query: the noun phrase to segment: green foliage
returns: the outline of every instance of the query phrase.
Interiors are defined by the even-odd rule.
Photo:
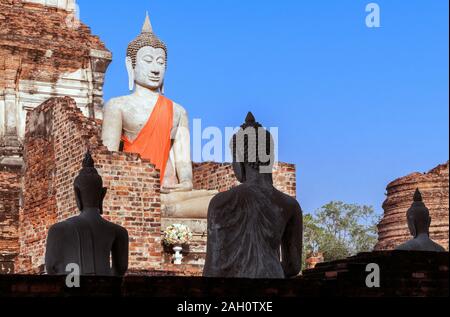
[[[318,209],[314,215],[310,214],[304,215],[304,254],[303,259],[306,259],[307,255],[314,252],[319,252],[323,253],[325,262],[344,258],[361,252],[372,251],[377,241],[377,230],[376,225],[379,219],[371,206],[348,204],[338,201],[329,203]]]

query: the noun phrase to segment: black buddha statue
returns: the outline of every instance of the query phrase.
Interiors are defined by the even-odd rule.
[[[74,182],[74,186],[76,202],[81,214],[56,224],[49,229],[47,240],[45,259],[46,272],[51,275],[60,275],[67,274],[66,266],[73,263],[79,266],[81,275],[123,276],[128,269],[128,233],[125,228],[107,221],[101,216],[103,200],[106,194],[107,189],[103,187],[102,179],[95,168],[93,159],[88,151],[83,161],[81,170]]]
[[[429,238],[429,228],[431,223],[431,219],[428,208],[424,204],[420,190],[416,189],[414,196],[414,202],[407,212],[407,221],[408,227],[413,238],[405,243],[397,247],[396,250],[415,251],[426,251],[445,252],[446,250],[440,245],[436,243]]]
[[[297,201],[293,198],[275,189],[273,185],[272,172],[274,156],[273,140],[269,132],[256,122],[254,117],[250,112],[240,130],[233,137],[230,144],[233,156],[233,167],[236,178],[242,183],[228,191],[217,194],[211,201],[208,211],[208,229],[207,252],[203,276],[208,277],[243,278],[286,278],[295,276],[300,272],[301,266],[302,240],[302,211]]]

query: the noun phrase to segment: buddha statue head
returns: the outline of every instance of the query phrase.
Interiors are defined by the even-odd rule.
[[[82,211],[87,208],[98,208],[102,214],[103,200],[107,192],[107,188],[104,188],[101,176],[98,173],[94,166],[94,161],[88,149],[86,154],[82,163],[82,168],[77,176],[74,181],[74,185],[75,197],[77,205],[80,211]]]
[[[408,209],[407,214],[407,219],[408,227],[412,236],[415,238],[420,234],[424,234],[429,235],[429,229],[431,222],[431,218],[429,213],[429,209],[424,205],[421,193],[417,187],[414,196],[414,201],[410,208]]]
[[[153,32],[152,26],[148,14],[147,14],[141,33],[132,41],[128,45],[126,56],[126,64],[129,80],[129,89],[133,90],[135,84],[157,92],[164,93],[164,80],[167,63],[167,47]]]
[[[233,156],[233,168],[237,179],[241,182],[245,182],[250,171],[251,172],[257,172],[260,174],[269,174],[271,175],[274,163],[274,141],[270,133],[258,123],[252,113],[249,111],[244,123],[236,134],[232,138],[230,144],[231,152]]]

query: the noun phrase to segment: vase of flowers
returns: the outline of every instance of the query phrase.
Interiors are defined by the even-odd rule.
[[[171,246],[174,252],[174,264],[179,265],[182,263],[183,254],[182,256],[183,245],[187,245],[192,238],[192,234],[190,230],[186,225],[178,224],[173,224],[168,226],[164,232],[163,237],[163,243],[167,246]]]

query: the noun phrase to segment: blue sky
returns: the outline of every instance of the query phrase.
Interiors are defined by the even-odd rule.
[[[106,75],[105,99],[129,93],[124,62],[126,46],[140,31],[147,9],[150,14],[155,33],[167,44],[169,51],[166,84],[166,96],[183,105],[188,111],[191,119],[201,118],[203,126],[227,127],[241,125],[249,109],[264,126],[279,127],[279,160],[297,164],[298,198],[305,212],[312,212],[331,200],[371,205],[380,213],[386,186],[390,181],[415,171],[424,172],[449,159],[449,145],[448,0],[396,0],[376,1],[381,10],[381,28],[367,28],[365,24],[365,6],[372,1],[349,0],[280,1],[248,0],[244,1],[178,0],[129,1],[78,0],[81,18],[113,53],[113,61]]]

